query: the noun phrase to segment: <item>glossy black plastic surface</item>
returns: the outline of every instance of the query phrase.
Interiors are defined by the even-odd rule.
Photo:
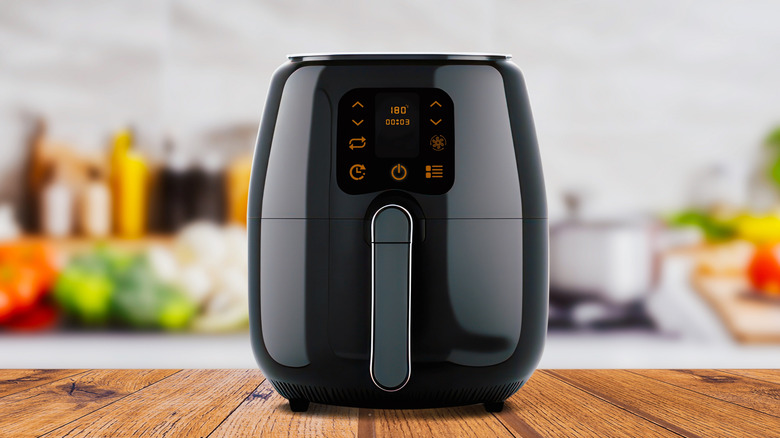
[[[540,163],[530,111],[521,76],[515,66],[508,62],[483,63],[399,64],[380,62],[365,65],[302,63],[285,65],[277,74],[284,76],[284,82],[273,86],[269,94],[269,103],[275,102],[264,114],[255,156],[249,202],[249,217],[284,218],[361,219],[377,194],[350,195],[338,188],[336,166],[331,165],[336,159],[336,130],[334,124],[337,103],[343,94],[355,88],[440,88],[450,96],[454,103],[455,135],[458,145],[455,151],[456,178],[452,187],[445,195],[414,195],[428,218],[452,219],[460,218],[546,218],[546,207]]]
[[[249,203],[250,269],[250,310],[253,350],[264,373],[284,397],[339,404],[380,407],[419,407],[501,401],[527,381],[540,358],[547,326],[547,223],[542,175],[530,111],[519,69],[505,60],[378,59],[297,61],[281,66],[272,83],[255,152]],[[354,88],[436,88],[445,91],[454,101],[456,178],[446,194],[428,195],[405,190],[381,191],[355,195],[344,192],[337,183],[336,126],[339,99]],[[371,215],[386,204],[397,204],[410,212],[414,229],[411,256],[411,375],[405,386],[394,393],[379,389],[370,375],[372,282]]]

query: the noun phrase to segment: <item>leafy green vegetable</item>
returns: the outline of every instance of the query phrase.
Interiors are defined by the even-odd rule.
[[[717,218],[700,210],[691,209],[685,210],[672,216],[667,223],[673,226],[693,226],[701,229],[706,239],[713,242],[729,240],[735,236],[736,232],[734,224],[730,221]]]
[[[773,130],[769,134],[765,139],[765,143],[767,146],[780,148],[780,125]]]
[[[71,315],[85,325],[103,325],[108,322],[110,315],[109,309],[113,286],[109,278],[100,271],[92,270],[88,267],[75,265],[65,269],[58,278],[55,284],[53,295],[56,301]]]
[[[54,297],[68,314],[77,321],[87,325],[102,325],[109,322],[133,328],[178,330],[187,327],[197,311],[197,306],[187,295],[173,286],[161,282],[154,273],[148,261],[144,256],[116,253],[104,247],[100,247],[90,253],[76,257],[65,267],[55,286]]]
[[[161,283],[155,278],[148,261],[144,258],[139,258],[130,266],[122,277],[118,279],[116,293],[113,302],[112,309],[119,321],[128,325],[139,328],[154,328],[177,329],[184,328],[195,314],[196,307],[186,295],[174,287]]]
[[[772,165],[770,169],[770,177],[773,182],[778,185],[780,185],[780,157],[778,157],[778,158]]]

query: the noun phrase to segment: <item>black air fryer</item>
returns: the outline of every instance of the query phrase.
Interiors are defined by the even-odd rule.
[[[520,70],[503,55],[425,54],[336,54],[292,56],[273,76],[254,155],[249,201],[250,307],[252,342],[256,359],[267,378],[296,412],[306,410],[310,402],[377,408],[420,408],[484,403],[487,410],[495,411],[529,379],[541,356],[546,331],[548,295],[548,231],[542,170],[527,96]]]

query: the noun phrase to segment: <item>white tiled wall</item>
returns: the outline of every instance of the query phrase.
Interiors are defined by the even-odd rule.
[[[381,2],[356,1],[144,0],[125,2],[116,0],[60,1],[27,0],[0,3],[0,197],[15,197],[14,177],[23,153],[23,112],[42,113],[50,118],[52,135],[85,148],[100,148],[110,130],[133,121],[153,149],[167,132],[181,144],[201,147],[203,131],[258,122],[269,78],[287,53],[327,51],[487,51],[512,53],[526,75],[541,144],[553,216],[561,216],[560,192],[575,186],[592,192],[596,208],[604,212],[660,211],[683,204],[692,173],[719,162],[751,162],[766,131],[780,121],[780,2],[759,0],[716,2],[702,0],[635,2],[613,0],[565,1],[454,0]]]

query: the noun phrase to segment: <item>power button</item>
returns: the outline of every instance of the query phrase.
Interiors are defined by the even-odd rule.
[[[407,170],[404,166],[400,164],[396,164],[391,170],[391,175],[393,179],[397,181],[401,181],[405,179],[407,176]]]

